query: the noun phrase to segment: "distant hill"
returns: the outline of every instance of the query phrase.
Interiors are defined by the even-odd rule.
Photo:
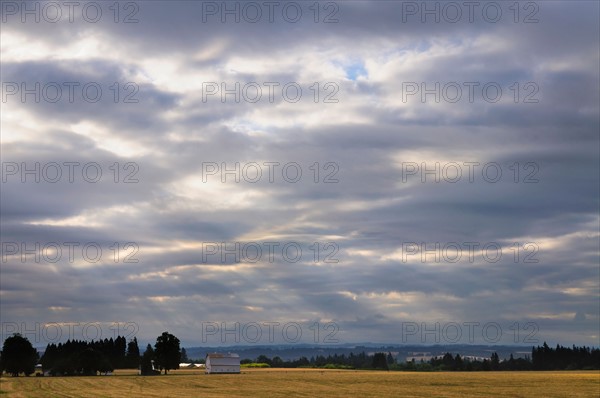
[[[255,359],[261,355],[272,357],[278,356],[283,360],[294,360],[303,357],[309,358],[319,355],[326,356],[365,352],[368,354],[378,352],[391,352],[393,357],[398,361],[402,362],[409,358],[418,361],[422,358],[426,361],[433,356],[443,356],[446,352],[457,353],[464,357],[489,358],[493,352],[497,352],[500,359],[508,359],[512,353],[514,358],[523,358],[531,355],[532,346],[474,345],[385,345],[370,343],[363,343],[359,345],[352,344],[320,346],[316,345],[258,345],[210,347],[186,347],[187,354],[190,359],[203,359],[210,352],[234,352],[240,355],[240,359]]]

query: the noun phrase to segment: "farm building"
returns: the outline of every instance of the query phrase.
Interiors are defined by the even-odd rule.
[[[192,369],[203,368],[204,366],[204,364],[185,363],[180,363],[179,366],[180,369]]]
[[[206,355],[205,364],[205,373],[209,374],[218,373],[240,373],[240,359],[238,354],[226,353],[228,354],[220,353],[210,353]]]

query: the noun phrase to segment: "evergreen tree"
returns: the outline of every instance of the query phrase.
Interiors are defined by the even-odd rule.
[[[387,360],[388,365],[392,365],[396,362],[395,361],[392,354],[390,353],[392,352],[388,352],[387,359]]]
[[[389,370],[387,361],[385,353],[380,352],[374,354],[372,364],[372,368],[376,369],[380,369]]]
[[[182,347],[181,350],[181,362],[187,363],[190,362],[186,352],[185,348]]]
[[[447,353],[443,356],[442,361],[443,369],[446,370],[454,370],[454,357],[449,353]]]
[[[140,352],[137,339],[135,336],[134,339],[129,342],[127,346],[127,351],[125,363],[126,363],[126,367],[131,368],[136,368],[139,366],[140,358]]]
[[[460,355],[458,354],[457,353],[454,359],[454,369],[458,371],[462,371],[464,367],[463,361]]]
[[[141,357],[140,366],[140,371],[141,375],[150,375],[155,374],[153,367],[153,362],[155,359],[155,354],[154,350],[150,344],[148,344],[145,351]]]
[[[497,371],[498,369],[499,371],[499,357],[497,353],[495,351],[491,356],[490,366],[491,370]]]

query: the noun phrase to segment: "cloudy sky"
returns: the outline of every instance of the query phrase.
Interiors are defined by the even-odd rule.
[[[268,342],[271,328],[276,342],[503,343],[599,344],[599,3],[594,1],[480,2],[473,4],[435,2],[365,1],[252,3],[183,1],[79,2],[73,7],[60,2],[3,2],[1,31],[2,145],[0,304],[3,338],[16,329],[43,346],[61,332],[61,338],[111,337],[117,327],[147,343],[167,329],[188,345]]]

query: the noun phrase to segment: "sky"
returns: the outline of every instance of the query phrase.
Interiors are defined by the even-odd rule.
[[[233,2],[168,1],[76,2],[2,1],[1,30],[1,188],[0,339],[19,331],[38,346],[71,338],[92,340],[122,334],[149,343],[165,330],[176,335],[184,345],[389,343],[394,344],[570,344],[600,345],[599,168],[600,159],[599,2],[593,1],[479,2],[325,1]]]

